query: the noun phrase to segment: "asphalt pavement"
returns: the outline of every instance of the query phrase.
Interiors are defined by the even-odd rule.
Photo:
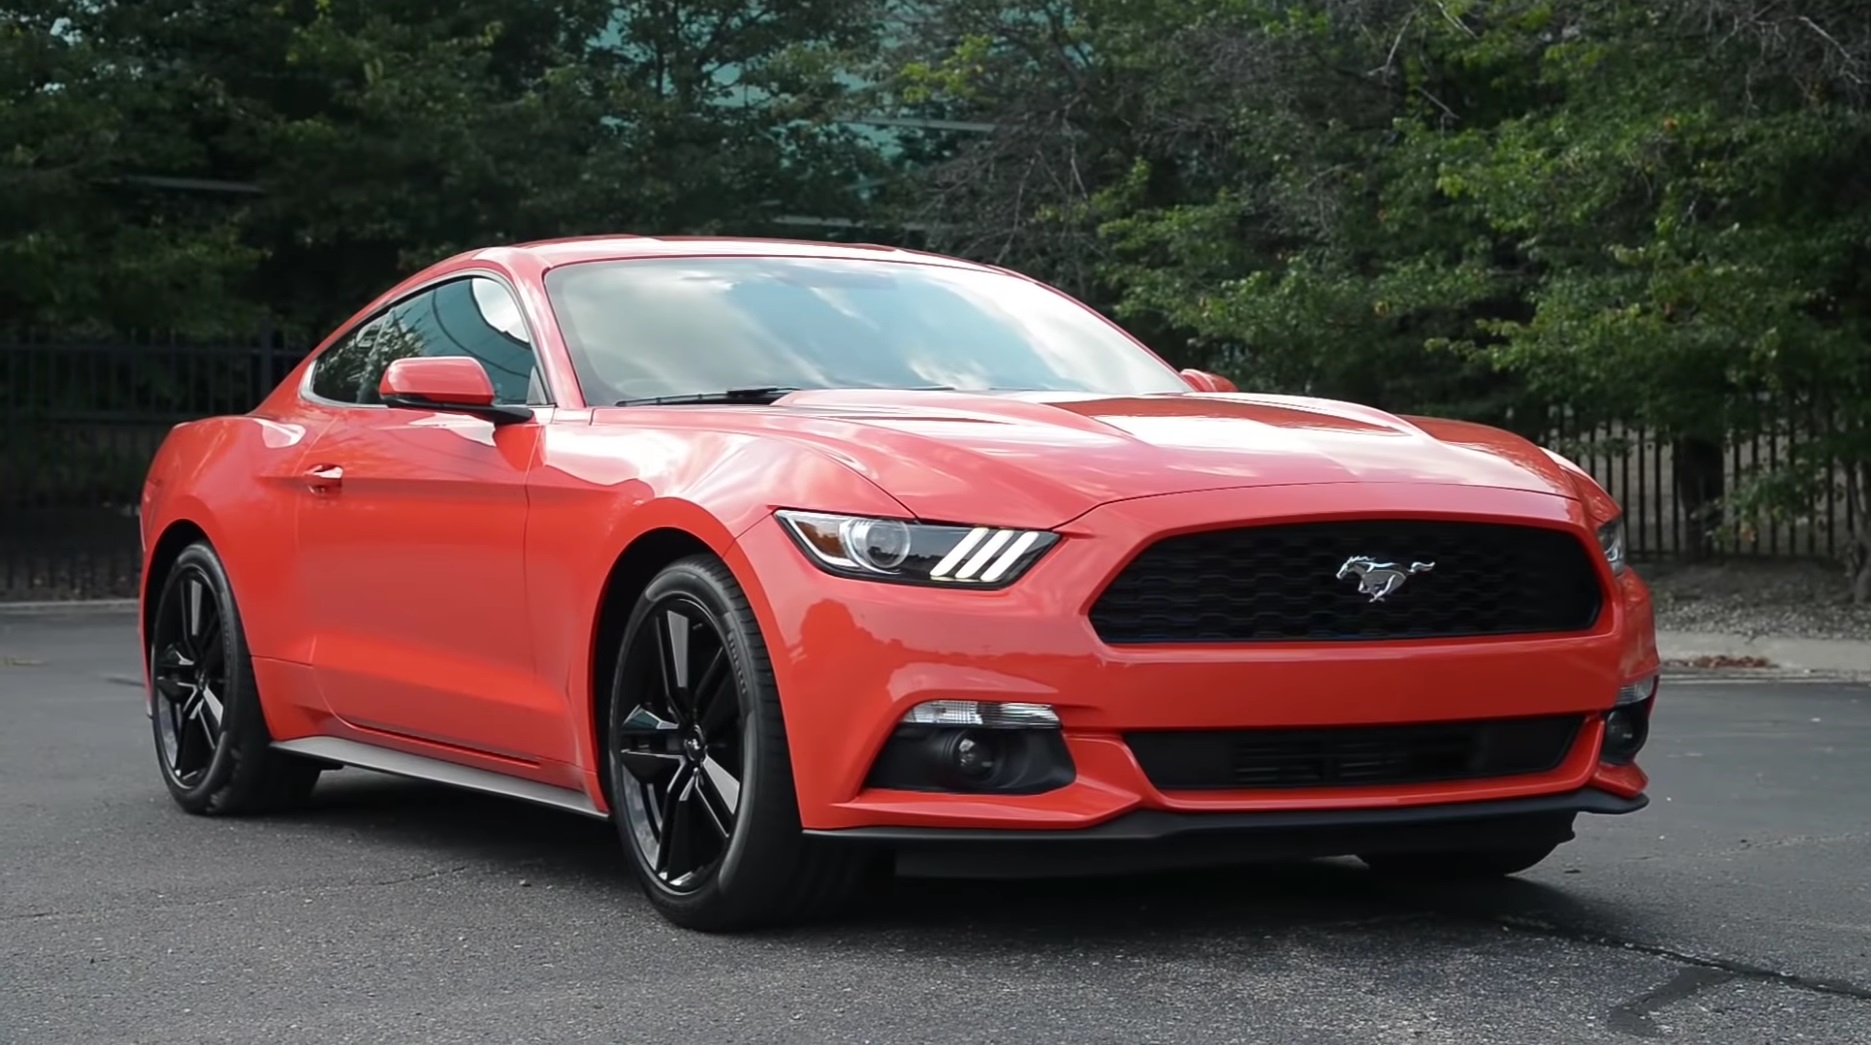
[[[1666,681],[1647,762],[1655,781],[1651,808],[1628,818],[1581,818],[1581,836],[1532,873],[1481,888],[1383,886],[1351,861],[1143,878],[1017,884],[900,881],[883,909],[842,924],[740,937],[697,936],[665,925],[633,887],[608,824],[354,770],[327,775],[306,811],[266,819],[204,820],[181,813],[164,794],[141,708],[132,622],[124,613],[0,614],[0,1043],[533,1043],[1071,1043],[1572,1043],[1648,1041],[1871,1044],[1871,687],[1815,681]]]

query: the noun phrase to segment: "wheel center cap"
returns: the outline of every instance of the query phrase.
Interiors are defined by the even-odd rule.
[[[699,735],[691,735],[684,740],[684,751],[691,760],[698,761],[702,759],[704,751],[704,745]]]

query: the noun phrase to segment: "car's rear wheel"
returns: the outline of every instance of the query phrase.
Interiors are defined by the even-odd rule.
[[[257,812],[295,803],[310,794],[323,765],[273,750],[260,702],[240,614],[220,558],[209,544],[198,541],[184,549],[171,566],[160,590],[150,626],[148,650],[153,735],[163,780],[176,803],[191,813],[211,815]]]
[[[802,834],[784,724],[767,649],[743,591],[725,566],[709,555],[683,558],[660,572],[643,591],[626,625],[615,661],[607,732],[611,804],[623,843],[649,899],[667,919],[684,927],[707,931],[730,931],[828,914],[858,894],[858,886],[873,866],[869,854]]]
[[[1379,853],[1366,854],[1359,857],[1372,871],[1387,877],[1420,880],[1472,880],[1510,876],[1528,870],[1542,862],[1555,851],[1559,843],[1494,848],[1483,848],[1455,851]]]

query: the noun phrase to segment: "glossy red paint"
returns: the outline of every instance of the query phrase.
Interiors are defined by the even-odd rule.
[[[1188,384],[1196,391],[1209,392],[1235,392],[1239,389],[1232,380],[1222,375],[1191,368],[1185,368],[1179,372]]]
[[[1601,726],[1593,719],[1557,770],[1518,778],[1393,787],[1163,794],[1150,786],[1119,734],[1130,728],[1400,723],[1609,709],[1620,686],[1658,670],[1649,592],[1635,573],[1600,567],[1610,606],[1587,634],[1475,640],[1111,648],[1095,636],[1085,614],[1102,586],[1147,542],[1167,534],[1258,522],[1394,516],[1509,521],[1570,531],[1589,543],[1619,508],[1586,473],[1506,431],[1305,397],[1244,394],[1206,376],[1186,394],[1131,396],[832,390],[794,393],[769,406],[592,408],[577,383],[542,280],[553,266],[613,258],[769,254],[873,259],[881,264],[965,266],[966,262],[886,248],[768,241],[617,237],[472,251],[423,271],[362,309],[316,351],[411,291],[451,275],[484,274],[511,287],[525,316],[551,404],[512,424],[438,408],[335,405],[308,395],[302,363],[253,412],[178,425],[153,462],[142,501],[146,578],[160,578],[177,534],[204,533],[222,555],[240,602],[274,738],[337,736],[578,791],[604,811],[594,717],[600,613],[613,567],[639,542],[676,540],[717,554],[747,591],[775,665],[804,826],[1074,827],[1096,824],[1131,810],[1227,811],[1390,807],[1562,793],[1589,786],[1630,797],[1647,786],[1641,769],[1600,762]],[[913,703],[936,698],[1038,701],[1056,706],[1078,774],[1069,786],[1036,795],[993,797],[866,790],[865,772],[894,724]],[[773,517],[780,508],[1054,530],[1063,543],[1004,591],[939,590],[831,577],[810,563]],[[469,360],[433,358],[394,363],[381,391],[480,406],[494,401],[486,375]]]
[[[405,397],[443,405],[488,406],[495,401],[495,390],[484,367],[478,361],[465,357],[412,357],[392,361],[387,367],[379,385],[379,394],[387,400],[393,397]]]

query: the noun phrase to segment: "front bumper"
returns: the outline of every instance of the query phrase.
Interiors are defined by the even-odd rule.
[[[1648,784],[1640,768],[1601,763],[1602,720],[1588,717],[1566,757],[1549,771],[1510,777],[1390,786],[1169,792],[1154,788],[1121,735],[1128,730],[1391,724],[1605,711],[1622,684],[1655,672],[1657,661],[1649,594],[1635,575],[1602,573],[1609,592],[1606,609],[1590,632],[1560,637],[1117,648],[1100,642],[1086,615],[1093,600],[1136,550],[1163,534],[1229,524],[1386,515],[1529,522],[1593,529],[1578,502],[1548,495],[1457,486],[1338,484],[1213,491],[1110,503],[1060,529],[1066,539],[1017,583],[999,592],[945,590],[832,578],[811,565],[771,517],[747,530],[732,552],[737,573],[749,586],[772,659],[786,721],[802,824],[814,832],[876,827],[1079,832],[1142,811],[1197,815],[1437,808],[1593,791],[1635,800]],[[1055,707],[1076,774],[1066,786],[1028,795],[953,794],[865,788],[865,775],[900,719],[915,704],[938,699],[1037,702]]]

